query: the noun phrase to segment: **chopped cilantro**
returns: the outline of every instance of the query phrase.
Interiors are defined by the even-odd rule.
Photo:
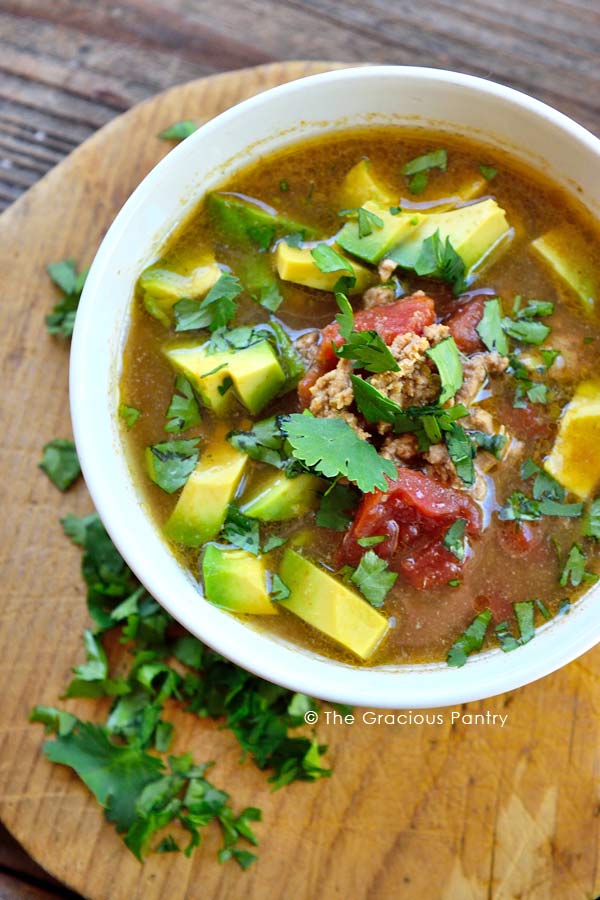
[[[583,343],[587,345],[593,343],[596,339],[592,336],[585,336],[583,339]]]
[[[237,308],[237,300],[243,289],[239,280],[229,273],[223,273],[204,298],[200,301],[186,298],[179,301],[174,305],[175,325],[175,331],[182,332],[206,328],[214,331],[227,325],[235,315]]]
[[[414,265],[414,270],[417,275],[437,277],[451,284],[455,294],[461,293],[465,288],[465,264],[452,245],[449,236],[445,241],[441,238],[439,229],[423,241],[417,258]]]
[[[374,330],[362,331],[354,331],[354,317],[352,308],[345,294],[341,292],[336,292],[335,297],[341,312],[336,315],[336,320],[345,343],[338,347],[335,343],[333,347],[338,357],[342,358],[351,359],[361,368],[376,373],[398,369],[398,364],[388,347],[378,333]]]
[[[587,556],[579,544],[574,543],[570,550],[559,580],[560,585],[564,587],[569,584],[577,588],[583,582],[594,582],[598,580],[599,575],[586,571]]]
[[[289,185],[288,181],[285,179],[281,179],[279,183],[279,190],[282,192],[288,192],[290,188]]]
[[[189,136],[198,129],[198,125],[194,122],[190,120],[185,120],[181,121],[178,121],[162,131],[156,136],[163,140],[168,140],[181,141]]]
[[[467,524],[467,520],[463,518],[457,518],[450,526],[445,533],[442,543],[445,548],[460,561],[464,559],[466,550],[465,543],[465,529]]]
[[[455,466],[458,475],[466,486],[472,486],[475,482],[474,458],[476,454],[476,449],[472,441],[466,431],[459,424],[454,423],[449,431],[444,436],[448,452]]]
[[[459,579],[452,579],[447,582],[448,586],[455,588],[457,588],[461,586],[461,580]]]
[[[285,538],[275,535],[269,535],[265,541],[263,547],[263,553],[266,554],[274,550],[283,545],[287,542],[287,538]]]
[[[376,487],[384,491],[387,487],[386,476],[393,479],[397,474],[396,466],[392,462],[381,457],[372,445],[360,438],[346,422],[338,418],[320,419],[302,414],[292,414],[280,418],[281,428],[287,436],[294,457],[328,478],[344,476],[357,485],[359,489],[365,493],[372,492]]]
[[[551,613],[547,607],[541,599],[537,598],[533,602],[545,619],[549,620],[551,617]]]
[[[75,261],[70,259],[47,265],[47,272],[52,280],[63,293],[59,303],[55,305],[51,313],[45,317],[46,327],[49,334],[70,338],[73,332],[76,314],[81,295],[89,269],[85,269],[78,273]]]
[[[335,483],[332,487],[325,492],[321,498],[316,517],[316,522],[318,526],[342,532],[346,531],[352,520],[360,498],[359,492],[352,486]]]
[[[492,454],[497,458],[501,458],[501,453],[507,441],[507,437],[501,433],[491,434],[475,430],[466,430],[468,435],[474,443],[476,447]]]
[[[373,550],[368,550],[362,557],[358,567],[354,571],[350,578],[352,582],[360,591],[373,607],[380,608],[383,604],[386,596],[398,577],[397,573],[389,571],[387,561],[378,556]]]
[[[173,493],[184,485],[197,464],[199,456],[198,444],[200,439],[195,439],[167,441],[150,446],[146,450],[147,471],[151,480],[167,493]]]
[[[566,491],[549,473],[542,469],[529,457],[521,466],[521,476],[525,481],[535,475],[533,486],[533,499],[540,500],[545,498],[563,503],[566,495]]]
[[[258,297],[258,301],[261,306],[271,312],[277,311],[284,299],[282,294],[276,281],[274,280],[261,288]]]
[[[560,351],[553,349],[540,349],[540,355],[544,365],[545,369],[549,369],[553,364],[556,359],[560,354]]]
[[[403,210],[401,206],[393,206],[389,207],[389,213],[394,216],[397,215],[401,214]]]
[[[531,640],[535,635],[534,614],[534,605],[532,601],[521,601],[514,604],[515,615],[520,634],[520,643],[524,644]]]
[[[416,173],[409,178],[408,187],[409,192],[413,195],[420,195],[426,190],[428,182],[428,175],[426,171]]]
[[[388,398],[370,383],[359,376],[351,374],[350,378],[353,386],[354,398],[358,408],[368,422],[375,422],[382,421],[394,423],[397,417],[402,411],[398,404]]]
[[[227,438],[231,445],[241,452],[245,453],[252,459],[272,465],[277,468],[285,470],[289,478],[299,473],[299,464],[291,458],[291,452],[286,440],[286,436],[282,430],[279,417],[272,417],[255,423],[248,431],[233,431],[228,434]]]
[[[278,574],[273,574],[271,582],[271,587],[270,596],[272,600],[276,602],[287,599],[290,595],[291,591]]]
[[[498,170],[494,167],[483,164],[479,165],[479,170],[483,177],[488,181],[490,181],[494,179],[498,173]]]
[[[235,505],[229,504],[226,519],[222,531],[223,538],[230,543],[239,548],[254,555],[258,555],[260,551],[260,537],[259,524],[258,520],[247,516],[240,511]]]
[[[362,207],[340,210],[339,215],[345,217],[357,217],[358,231],[359,238],[363,238],[371,235],[373,231],[373,227],[382,228],[384,224],[382,219],[374,213]]]
[[[310,250],[316,266],[322,273],[328,273],[340,271],[346,271],[354,276],[354,270],[350,262],[333,249],[331,246],[325,243],[320,243]]]
[[[571,608],[571,603],[569,598],[564,598],[558,603],[557,615],[560,615],[569,613]]]
[[[76,480],[80,476],[81,470],[75,446],[71,440],[57,438],[44,445],[42,459],[39,463],[39,467],[59,490],[65,492]]]
[[[190,383],[184,376],[178,375],[175,381],[175,391],[170,402],[166,415],[167,422],[165,426],[165,431],[171,433],[178,433],[186,430],[200,423],[201,417],[199,407]]]
[[[504,332],[516,340],[526,343],[539,345],[546,339],[551,329],[543,323],[526,319],[520,319],[516,321],[506,317],[501,322]],[[479,325],[477,330],[479,331]]]
[[[119,406],[119,415],[125,423],[128,431],[136,424],[141,414],[141,411],[134,407],[121,403]]]
[[[600,540],[600,499],[594,499],[587,509],[584,520],[583,531],[584,536],[591,537],[597,540]]]
[[[233,380],[230,375],[226,375],[220,385],[217,386],[218,393],[223,397],[227,392],[233,385]]]
[[[455,667],[460,667],[464,666],[469,655],[481,649],[492,615],[490,609],[485,609],[477,614],[471,623],[457,640],[453,644],[447,656],[447,665]]]
[[[358,545],[364,548],[369,548],[377,545],[383,542],[389,538],[389,535],[377,535],[375,536],[365,537],[357,539]]]
[[[541,301],[533,299],[530,299],[525,307],[517,309],[517,317],[520,319],[529,319],[537,317],[546,317],[552,315],[554,311],[554,303],[549,301]]]
[[[505,652],[509,652],[514,650],[521,646],[520,642],[511,632],[507,621],[502,621],[496,625],[494,631],[501,648]]]
[[[566,504],[545,496],[539,500],[528,497],[520,491],[514,491],[505,502],[498,512],[499,519],[505,521],[533,521],[538,520],[544,516],[555,517],[575,518],[581,516],[583,511],[583,503]]]
[[[502,309],[498,298],[494,298],[484,303],[484,313],[476,329],[483,342],[489,351],[495,350],[503,356],[508,353],[508,345],[505,334],[502,327]]]
[[[406,163],[402,168],[402,175],[409,176],[435,168],[445,171],[447,167],[447,151],[444,149],[438,149],[417,157]]]
[[[426,351],[426,353],[435,364],[439,373],[441,384],[441,391],[438,401],[440,405],[453,398],[463,383],[463,371],[460,353],[453,337],[448,337]]]

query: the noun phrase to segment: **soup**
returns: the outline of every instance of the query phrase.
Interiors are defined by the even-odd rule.
[[[463,666],[471,652],[497,645],[507,652],[524,646],[546,620],[563,613],[597,579],[600,502],[594,498],[600,479],[600,378],[597,374],[600,253],[596,228],[571,196],[499,152],[445,135],[396,128],[368,128],[295,145],[244,170],[207,195],[138,280],[124,357],[120,410],[128,453],[149,512],[180,560],[197,580],[206,599],[249,623],[317,652],[359,665],[445,660]]]

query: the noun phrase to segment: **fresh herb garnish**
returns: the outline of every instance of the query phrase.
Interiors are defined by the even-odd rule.
[[[55,305],[51,313],[45,317],[46,327],[49,334],[70,338],[73,332],[78,305],[89,269],[85,269],[78,273],[75,261],[70,259],[47,265],[47,271],[51,279],[62,290],[62,296],[59,303]]]
[[[465,529],[467,524],[467,520],[463,518],[457,518],[450,526],[445,533],[442,543],[445,548],[460,561],[464,559],[466,551],[465,542]]]
[[[175,391],[170,402],[166,415],[167,422],[165,426],[165,431],[171,433],[178,433],[186,430],[200,423],[201,419],[200,410],[190,382],[180,374],[175,381]]]
[[[268,536],[263,545],[263,553],[266,554],[283,545],[287,542],[287,538],[282,537],[275,535]]]
[[[214,331],[227,325],[235,315],[237,310],[237,300],[243,289],[239,280],[229,273],[223,273],[201,302],[186,298],[179,301],[174,305],[175,325],[175,331],[182,332],[206,328]]]
[[[546,497],[540,500],[533,499],[528,497],[520,491],[514,491],[505,502],[498,512],[499,519],[503,521],[536,521],[544,516],[574,518],[581,516],[583,511],[583,503],[566,504]]]
[[[319,243],[310,251],[316,266],[322,273],[330,273],[340,271],[346,271],[354,276],[354,270],[350,262],[333,249],[331,246],[325,243]]]
[[[418,172],[410,177],[408,181],[408,191],[413,195],[420,195],[426,190],[428,182],[428,176],[426,172]]]
[[[375,330],[361,331],[354,331],[354,317],[352,308],[346,296],[338,291],[335,296],[340,310],[336,317],[344,343],[339,347],[334,343],[334,351],[338,357],[353,360],[359,368],[375,373],[398,370],[398,363],[380,335]]]
[[[393,423],[402,411],[398,404],[388,398],[368,381],[352,373],[350,377],[353,388],[354,398],[358,408],[367,421],[371,423],[381,421]]]
[[[490,434],[476,430],[466,430],[468,435],[474,443],[477,448],[489,452],[497,458],[501,458],[502,451],[507,441],[507,437],[500,433]]]
[[[528,319],[520,319],[516,321],[506,317],[502,321],[502,327],[505,333],[514,339],[520,342],[539,345],[544,341],[550,332],[550,327],[539,322]]]
[[[290,595],[291,591],[278,574],[273,574],[271,582],[271,587],[270,596],[273,601],[276,602],[287,599]]]
[[[277,416],[257,422],[248,431],[232,431],[226,437],[234,448],[248,455],[252,459],[272,465],[280,469],[288,469],[290,462],[290,454],[289,449],[286,445],[286,437],[281,428]]]
[[[372,445],[358,436],[346,422],[339,418],[319,419],[303,414],[292,414],[280,418],[280,425],[286,435],[294,457],[326,477],[331,478],[343,476],[357,485],[363,493],[371,492],[376,488],[386,491],[387,485],[386,477],[395,478],[398,472],[394,464],[380,456]]]
[[[180,141],[188,137],[200,127],[194,122],[190,120],[184,120],[182,121],[178,121],[162,131],[157,135],[159,139],[168,140]]]
[[[455,667],[461,667],[465,665],[470,654],[481,649],[492,615],[490,609],[483,609],[473,620],[463,633],[453,644],[447,656],[447,665]]]
[[[359,238],[363,238],[372,234],[374,227],[379,229],[383,227],[384,223],[382,219],[374,213],[362,207],[340,210],[339,215],[345,217],[357,217],[358,231]]]
[[[500,644],[501,649],[505,652],[509,652],[514,650],[530,641],[535,635],[535,612],[534,601],[521,601],[513,604],[513,608],[519,632],[519,638],[514,637],[509,628],[508,622],[505,621],[498,624],[495,629],[496,635]],[[536,605],[539,601],[535,601]]]
[[[389,538],[389,535],[377,535],[373,536],[359,538],[357,540],[357,544],[361,547],[365,548],[369,548],[377,545],[383,542]]]
[[[441,385],[441,392],[437,403],[441,405],[453,398],[463,383],[463,371],[460,353],[453,337],[448,337],[426,351],[426,353],[436,366],[440,377]]]
[[[459,424],[454,423],[449,431],[445,432],[444,436],[449,455],[455,467],[457,474],[466,486],[472,486],[475,482],[474,458],[476,454],[476,449],[472,441],[466,431]]]
[[[445,172],[447,165],[447,151],[444,149],[439,149],[422,155],[410,161],[403,166],[401,172],[406,176],[410,176],[408,184],[409,191],[413,194],[420,194],[425,190],[428,180],[427,172],[432,169],[437,168]]]
[[[490,181],[494,179],[498,173],[498,170],[494,167],[482,164],[478,167],[480,172],[487,181]]]
[[[260,541],[259,520],[244,515],[235,505],[231,504],[228,507],[227,514],[222,531],[222,535],[225,540],[236,547],[257,556],[260,551]]]
[[[508,345],[506,337],[502,327],[502,310],[498,297],[484,302],[484,313],[476,329],[483,342],[489,351],[496,351],[504,356],[508,353]]]
[[[574,543],[570,550],[558,583],[563,587],[569,584],[577,588],[583,582],[596,582],[599,577],[596,573],[586,571],[587,556],[579,544]]]
[[[552,616],[550,611],[541,599],[536,598],[533,602],[545,619],[549,620]]]
[[[288,192],[290,188],[289,185],[288,181],[285,179],[281,179],[279,183],[279,190],[282,192]]]
[[[319,508],[316,515],[316,522],[318,526],[331,529],[336,531],[345,532],[352,521],[354,513],[360,499],[360,493],[353,486],[336,483],[321,496]]]
[[[43,456],[39,466],[58,489],[64,492],[73,484],[80,474],[81,470],[75,446],[71,440],[58,438],[51,441],[43,446]]]
[[[121,403],[119,406],[119,416],[125,423],[128,431],[136,424],[141,414],[141,411],[134,407]]]
[[[560,351],[553,349],[545,349],[540,349],[540,356],[546,370],[550,368],[553,364],[557,357],[560,356]]]
[[[584,536],[591,537],[597,540],[600,540],[600,499],[594,499],[590,504],[586,512],[583,525],[583,532]]]
[[[439,229],[423,241],[417,258],[414,264],[414,270],[418,276],[426,276],[437,277],[451,284],[455,294],[461,293],[465,288],[465,278],[466,268],[463,261],[454,248],[448,236],[445,240],[442,240]]]
[[[152,481],[168,493],[173,493],[184,485],[197,464],[199,456],[198,444],[200,439],[195,439],[167,441],[150,446],[146,450],[147,471]]]
[[[373,607],[380,608],[383,604],[386,596],[398,577],[397,573],[390,572],[387,561],[378,556],[373,550],[368,550],[361,558],[359,565],[350,577],[351,582],[356,586]]]
[[[546,498],[557,501],[562,503],[566,496],[566,491],[553,476],[541,468],[529,457],[521,466],[521,476],[523,480],[527,480],[534,476],[533,487],[532,491],[534,499],[539,500]]]

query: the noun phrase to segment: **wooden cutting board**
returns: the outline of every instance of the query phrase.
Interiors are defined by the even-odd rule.
[[[397,724],[360,722],[319,726],[320,738],[329,742],[333,777],[315,785],[298,783],[274,795],[252,763],[239,764],[239,749],[231,734],[185,713],[173,714],[178,736],[175,751],[192,750],[197,760],[216,759],[215,782],[228,787],[238,805],[262,806],[260,860],[245,875],[233,864],[219,866],[214,855],[220,840],[216,828],[208,831],[202,850],[189,861],[181,855],[156,856],[140,866],[127,850],[83,785],[67,769],[49,764],[41,754],[42,728],[26,721],[34,703],[55,704],[68,679],[70,667],[82,661],[81,633],[87,622],[78,550],[64,538],[58,519],[68,512],[87,513],[91,505],[83,485],[62,496],[36,467],[45,441],[70,434],[67,392],[68,345],[45,334],[43,317],[55,299],[44,265],[70,255],[87,265],[113,218],[132,190],[170,146],[154,137],[159,130],[179,119],[205,120],[258,91],[334,65],[302,62],[271,65],[204,79],[175,88],[131,110],[101,130],[33,188],[0,218],[2,293],[0,347],[3,374],[0,495],[2,515],[0,673],[0,817],[30,854],[54,876],[93,900],[198,900],[208,898],[353,898],[435,900],[592,900],[600,891],[598,866],[600,810],[600,647],[553,676],[508,695],[453,710],[439,710],[436,724]],[[104,714],[105,704],[74,700],[65,705],[86,719]],[[504,726],[452,721],[452,715],[507,716]]]

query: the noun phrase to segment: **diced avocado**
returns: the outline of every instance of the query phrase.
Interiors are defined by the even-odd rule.
[[[246,455],[237,451],[226,442],[208,449],[203,455],[199,463],[188,479],[164,528],[165,534],[171,539],[189,547],[198,547],[217,536],[224,522],[228,505],[233,498],[248,459]]]
[[[203,404],[213,411],[216,416],[226,416],[235,403],[235,398],[231,389],[225,390],[229,373],[227,367],[231,359],[231,354],[226,352],[208,354],[209,343],[199,344],[178,344],[165,348],[164,352],[170,363],[190,381]]]
[[[370,160],[362,159],[348,171],[341,184],[339,195],[340,209],[361,207],[369,201],[373,201],[384,206],[388,206],[397,200],[390,189],[381,182],[373,172]]]
[[[204,296],[222,275],[221,271],[214,260],[208,260],[205,265],[198,266],[188,275],[183,275],[159,266],[152,266],[143,271],[138,280],[138,286],[142,293],[145,307],[148,312],[163,323],[168,328],[172,309],[176,302],[183,298],[198,299]]]
[[[289,234],[301,232],[306,239],[316,235],[314,229],[299,222],[277,214],[275,210],[251,198],[246,198],[234,193],[222,192],[209,193],[206,199],[207,208],[212,221],[226,240],[240,247],[253,246],[265,251],[275,239]]]
[[[278,394],[286,380],[286,376],[280,363],[270,343],[265,340],[230,355],[228,372],[233,382],[233,387],[240,400],[253,415],[259,413],[266,404]]]
[[[566,489],[582,499],[592,496],[600,482],[600,455],[597,450],[600,445],[600,380],[588,380],[579,385],[560,422],[558,434],[551,452],[544,462],[545,469]]]
[[[385,257],[389,249],[408,237],[419,225],[422,217],[411,212],[403,212],[393,215],[389,212],[389,208],[381,206],[369,200],[362,208],[380,219],[383,223],[382,228],[369,219],[371,234],[360,237],[359,224],[356,220],[347,222],[336,239],[338,244],[349,253],[370,263],[375,264]]]
[[[240,549],[228,550],[210,544],[205,550],[202,563],[202,570],[205,596],[213,604],[239,614],[264,615],[278,614],[277,606],[271,601],[268,590],[265,560]]]
[[[445,212],[423,215],[419,225],[408,237],[400,241],[397,246],[391,249],[388,256],[396,261],[403,268],[413,269],[419,256],[424,240],[439,230],[440,237],[444,242],[448,237],[454,249],[464,262],[467,271],[471,270],[481,262],[503,238],[509,235],[510,229],[506,219],[505,211],[492,199],[487,199],[478,203]]]
[[[277,247],[275,258],[278,273],[281,279],[324,291],[332,291],[339,278],[352,274],[345,269],[327,273],[322,272],[316,265],[309,248],[291,247],[283,240]],[[344,257],[351,266],[357,283],[350,289],[349,293],[360,293],[376,281],[374,273],[355,261],[351,261]]]
[[[288,547],[285,552],[279,574],[290,591],[290,596],[279,603],[323,633],[363,659],[367,659],[377,647],[388,628],[388,621],[359,595],[327,572]]]
[[[269,473],[267,478],[261,479],[257,486],[252,486],[249,493],[243,497],[241,509],[245,515],[265,521],[280,521],[299,517],[317,508],[323,486],[322,480],[309,474],[301,474],[293,478],[288,478],[283,472]]]
[[[591,256],[589,244],[574,226],[567,224],[553,229],[532,242],[531,249],[551,270],[561,282],[573,291],[581,301],[586,312],[591,315],[600,301],[600,275]]]

